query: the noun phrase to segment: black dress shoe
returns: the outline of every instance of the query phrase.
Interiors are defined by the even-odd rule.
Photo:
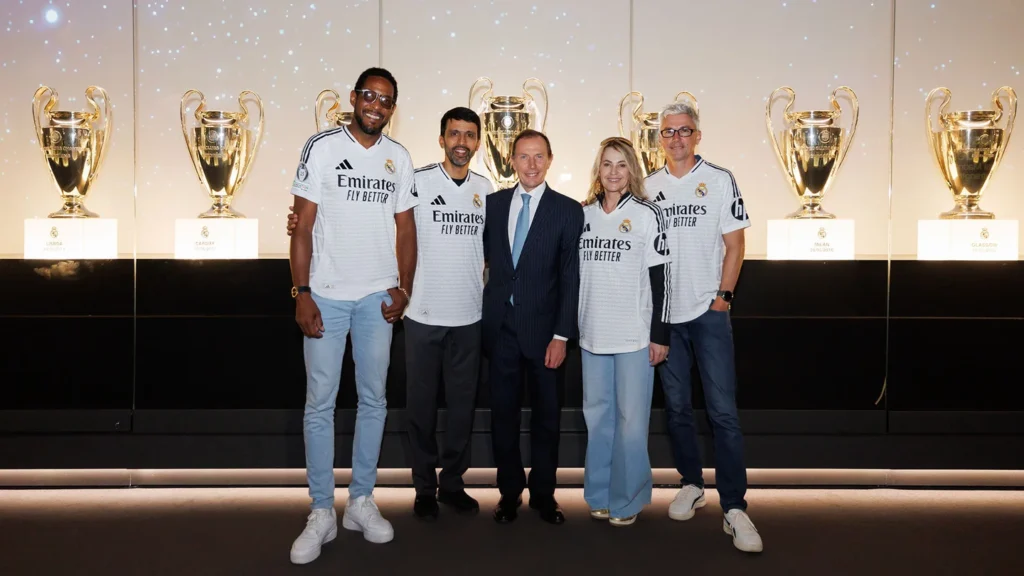
[[[454,492],[438,491],[437,501],[452,507],[459,513],[474,513],[479,511],[479,503],[465,492],[465,490],[459,490]]]
[[[565,522],[565,517],[556,500],[552,497],[535,498],[531,498],[530,507],[539,511],[541,519],[551,524],[560,525]]]
[[[510,523],[517,519],[518,513],[518,508],[521,504],[522,500],[520,496],[514,497],[502,497],[499,501],[494,510],[493,517],[496,522],[501,523]]]
[[[433,520],[437,518],[439,510],[438,504],[436,498],[431,495],[417,495],[414,504],[414,513],[418,518],[426,520]]]

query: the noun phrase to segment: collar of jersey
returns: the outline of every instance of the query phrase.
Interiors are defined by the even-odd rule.
[[[445,178],[454,184],[454,179],[447,172],[444,168],[442,163],[438,161],[437,165],[440,171]],[[467,175],[463,183],[469,182],[473,170],[468,170]]]
[[[602,193],[595,204],[599,213],[606,217],[611,217],[629,201],[632,196],[631,192],[624,192],[616,206],[611,213],[607,213],[603,208],[603,204],[604,194]]]
[[[671,174],[666,164],[663,169],[666,176],[670,182],[681,182],[685,180],[690,176],[694,174],[697,169],[704,163],[704,160],[700,154],[695,155],[696,162],[689,172],[681,177],[678,178]]]
[[[356,144],[361,148],[368,152],[372,151],[377,146],[383,141],[384,137],[383,133],[379,134],[378,139],[370,148],[364,148],[354,137],[349,130],[347,125],[342,127],[342,128],[347,136]]]

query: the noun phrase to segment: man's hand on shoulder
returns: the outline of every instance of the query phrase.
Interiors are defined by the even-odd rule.
[[[556,369],[562,364],[566,356],[566,341],[555,338],[549,344],[546,351],[545,360],[545,366],[550,369]]]

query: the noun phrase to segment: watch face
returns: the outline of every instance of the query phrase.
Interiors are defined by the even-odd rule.
[[[291,295],[293,298],[297,297],[298,293],[298,288],[296,287],[292,287],[291,291]]]
[[[733,298],[733,293],[730,291],[723,291],[720,295],[726,302],[730,302]]]

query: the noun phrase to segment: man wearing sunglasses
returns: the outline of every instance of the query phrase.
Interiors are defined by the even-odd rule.
[[[695,360],[698,367],[714,438],[717,489],[724,514],[723,530],[732,536],[734,547],[747,552],[761,552],[763,542],[745,510],[746,475],[742,436],[736,407],[736,382],[730,308],[744,255],[744,231],[751,223],[732,172],[710,163],[694,152],[701,139],[698,112],[685,101],[667,105],[660,114],[660,144],[666,154],[666,166],[648,176],[645,182],[646,195],[662,209],[668,229],[669,248],[674,257],[671,269],[670,355],[658,368],[664,390],[669,431],[675,463],[683,485],[669,508],[671,519],[688,521],[705,502],[701,462],[693,414],[691,370]]]
[[[302,565],[318,558],[323,544],[337,537],[337,520],[334,505],[334,413],[347,337],[351,333],[358,405],[352,451],[352,479],[342,525],[347,529],[362,532],[367,541],[384,544],[393,538],[393,526],[382,517],[373,496],[386,413],[385,386],[389,366],[393,324],[407,307],[413,286],[417,253],[414,208],[420,202],[415,192],[412,159],[405,148],[381,133],[395,110],[398,83],[387,69],[371,68],[361,73],[349,98],[354,111],[351,125],[318,133],[305,143],[291,190],[297,222],[291,238],[290,257],[297,321],[304,335],[304,355],[307,377],[304,429],[307,476],[312,509],[306,527],[291,547],[291,561]]]

